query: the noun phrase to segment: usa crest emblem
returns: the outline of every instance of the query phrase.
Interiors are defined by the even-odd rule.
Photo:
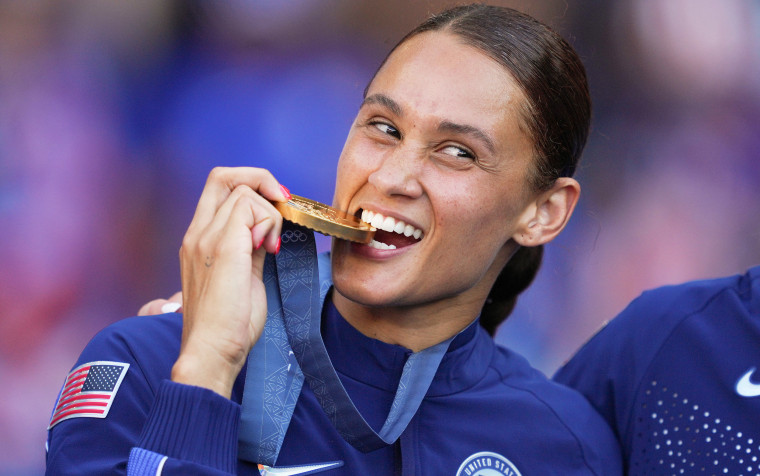
[[[478,452],[468,457],[460,466],[455,476],[521,476],[521,474],[511,461],[499,454],[491,452]]]

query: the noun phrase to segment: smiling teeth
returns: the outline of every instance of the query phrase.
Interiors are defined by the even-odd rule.
[[[379,213],[375,213],[368,210],[362,210],[361,217],[362,221],[369,224],[374,227],[389,232],[393,232],[398,234],[402,234],[406,236],[412,236],[416,239],[420,239],[422,235],[422,230],[414,227],[401,220],[397,220],[390,216],[386,217]],[[388,246],[378,242],[374,242],[381,245]],[[373,246],[371,242],[369,246]]]

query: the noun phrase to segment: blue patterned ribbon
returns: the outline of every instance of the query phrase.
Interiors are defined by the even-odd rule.
[[[277,270],[274,256],[267,255],[264,266],[263,277],[267,298],[268,312],[263,334],[252,349],[248,359],[239,433],[239,457],[250,462],[274,465],[281,446],[303,383],[303,374],[295,361],[294,356],[290,348],[284,324]]]
[[[275,463],[305,377],[326,414],[341,436],[354,447],[364,452],[373,451],[396,441],[418,409],[453,337],[435,346],[413,354],[407,359],[389,415],[379,433],[374,431],[357,410],[334,370],[320,333],[322,303],[329,283],[325,266],[319,267],[314,236],[308,229],[284,221],[281,250],[276,259],[266,258],[264,280],[267,292],[268,314],[263,336],[254,347],[249,358],[243,399],[239,444],[239,456],[249,461],[270,465]],[[295,357],[296,365],[292,361],[291,354]]]

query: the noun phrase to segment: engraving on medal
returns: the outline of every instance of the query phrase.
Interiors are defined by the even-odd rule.
[[[375,234],[375,229],[357,218],[342,211],[321,203],[300,196],[292,195],[288,202],[274,202],[275,207],[285,219],[324,234],[351,241],[362,243],[369,243]]]
[[[343,217],[339,216],[338,211],[326,206],[315,202],[311,202],[294,198],[292,201],[294,206],[306,212],[325,219],[339,223],[344,221],[345,213],[343,213]]]

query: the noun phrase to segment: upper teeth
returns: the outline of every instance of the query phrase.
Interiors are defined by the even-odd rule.
[[[361,220],[378,229],[408,236],[412,236],[416,239],[419,239],[422,235],[422,230],[405,223],[404,221],[395,219],[393,217],[387,216],[367,210],[363,210],[361,214]]]

